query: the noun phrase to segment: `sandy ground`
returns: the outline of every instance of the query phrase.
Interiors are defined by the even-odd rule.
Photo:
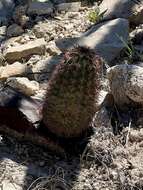
[[[91,138],[84,151],[81,156],[68,156],[64,158],[59,157],[42,148],[38,147],[27,142],[19,142],[15,139],[10,137],[1,136],[0,151],[0,189],[4,190],[52,190],[92,190],[141,190],[143,187],[143,158],[142,160],[143,152],[143,128],[137,129],[125,128],[120,135],[114,136],[111,129],[103,127],[95,130],[95,134]]]

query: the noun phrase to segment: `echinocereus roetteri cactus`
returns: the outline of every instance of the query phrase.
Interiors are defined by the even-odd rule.
[[[89,128],[96,110],[96,105],[98,94],[100,88],[100,84],[102,68],[102,62],[99,56],[95,55],[96,54],[87,48],[83,48],[79,47],[65,53],[63,60],[59,64],[56,68],[48,84],[46,97],[45,102],[43,108],[43,121],[45,125],[50,131],[58,136],[67,138],[80,136],[81,133]]]

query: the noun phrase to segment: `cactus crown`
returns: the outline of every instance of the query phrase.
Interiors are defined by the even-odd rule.
[[[48,82],[47,94],[43,110],[43,120],[46,126],[54,133],[59,136],[70,137],[78,136],[80,134],[89,127],[96,110],[96,103],[98,94],[100,87],[101,71],[102,67],[102,63],[101,59],[88,49],[79,47],[65,53],[62,61],[56,68],[49,83]]]

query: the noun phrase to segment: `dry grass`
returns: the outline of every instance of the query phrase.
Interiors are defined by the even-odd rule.
[[[55,174],[49,177],[40,177],[35,180],[29,187],[27,190],[57,190],[55,189],[69,190],[71,189],[69,184],[65,181],[64,176],[64,170],[62,168],[58,168],[55,173]]]

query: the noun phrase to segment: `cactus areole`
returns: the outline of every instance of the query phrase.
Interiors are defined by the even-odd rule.
[[[95,53],[90,51],[88,48],[83,48],[79,47],[65,53],[63,59],[56,68],[48,84],[46,97],[45,102],[43,108],[43,121],[45,125],[50,131],[58,136],[68,138],[73,137],[77,137],[79,136],[90,127],[96,110],[96,104],[98,96],[98,93],[100,89],[100,85],[102,66],[102,62],[99,56],[95,55]]]

